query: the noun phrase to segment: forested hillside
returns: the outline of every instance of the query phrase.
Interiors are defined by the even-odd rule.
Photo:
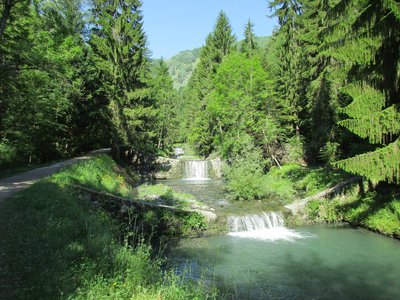
[[[185,50],[180,52],[169,59],[166,60],[167,66],[168,64],[170,74],[174,83],[174,88],[179,89],[187,84],[198,61],[200,53],[200,48],[196,48],[191,50]],[[265,48],[270,40],[270,37],[255,37],[256,42],[261,48]],[[242,41],[239,41],[236,46],[240,48]]]

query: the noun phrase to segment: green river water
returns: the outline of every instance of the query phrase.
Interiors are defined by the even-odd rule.
[[[336,225],[318,225],[289,228],[281,226],[273,228],[248,232],[235,232],[232,236],[228,234],[216,236],[180,240],[170,245],[166,252],[168,264],[185,280],[193,280],[209,287],[216,286],[220,291],[221,298],[234,299],[400,299],[400,241],[362,229],[354,228],[346,224]],[[177,190],[194,194],[209,205],[219,210],[229,210],[230,205],[226,202],[222,181],[213,181],[187,182],[183,180],[172,180],[163,182]]]

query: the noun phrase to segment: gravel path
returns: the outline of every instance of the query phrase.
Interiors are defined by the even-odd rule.
[[[75,158],[60,162],[44,167],[39,168],[26,172],[18,174],[8,178],[0,179],[0,203],[5,199],[17,192],[28,187],[37,181],[47,176],[54,174],[62,168],[76,163],[80,161],[89,159],[93,157],[93,155],[105,153],[109,153],[111,149],[101,149],[90,152],[87,156],[83,156]]]

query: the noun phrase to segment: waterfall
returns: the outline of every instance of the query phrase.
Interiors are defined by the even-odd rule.
[[[209,178],[209,174],[208,167],[209,161],[205,160],[188,160],[190,161],[185,161],[185,179],[190,180],[200,180],[211,179]]]
[[[251,238],[263,240],[285,240],[292,241],[296,238],[302,238],[307,237],[300,233],[285,227],[284,220],[282,213],[270,211],[272,212],[262,212],[257,214],[242,216],[228,216],[228,222],[230,229],[229,236],[245,238]]]
[[[267,212],[269,213],[261,212],[263,213],[253,215],[241,216],[240,217],[236,216],[232,216],[228,217],[228,222],[231,231],[235,232],[250,231],[260,230],[273,228],[284,227],[284,220],[282,214],[277,212]]]

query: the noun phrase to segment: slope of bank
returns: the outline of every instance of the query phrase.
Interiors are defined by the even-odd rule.
[[[350,223],[355,226],[360,226],[379,233],[400,239],[400,196],[398,187],[393,187],[389,190],[383,191],[382,190],[370,191],[365,194],[360,192],[356,186],[353,190],[343,195],[335,197],[332,199],[320,199],[309,202],[306,208],[308,220],[312,222],[328,222],[328,223],[345,221]]]
[[[400,238],[400,187],[396,185],[381,184],[375,187],[368,186],[366,182],[362,183],[361,178],[352,176],[341,171],[328,168],[308,168],[293,164],[286,164],[280,169],[274,168],[267,174],[276,187],[274,192],[279,199],[286,199],[286,207],[291,209],[293,216],[288,219],[292,223],[321,223],[348,222],[355,226],[359,226],[391,237]],[[293,191],[292,195],[286,196],[288,190]]]
[[[68,183],[81,184],[122,196],[126,196],[133,192],[117,166],[106,156],[101,156],[91,160],[79,163],[37,183],[4,201],[0,209],[0,227],[2,231],[0,242],[0,293],[1,299],[170,299],[196,299],[205,297],[202,291],[195,287],[190,287],[180,284],[175,276],[161,270],[161,260],[152,257],[151,248],[143,242],[139,235],[132,234],[128,237],[122,234],[121,227],[125,226],[114,219],[105,211],[92,209]]]

